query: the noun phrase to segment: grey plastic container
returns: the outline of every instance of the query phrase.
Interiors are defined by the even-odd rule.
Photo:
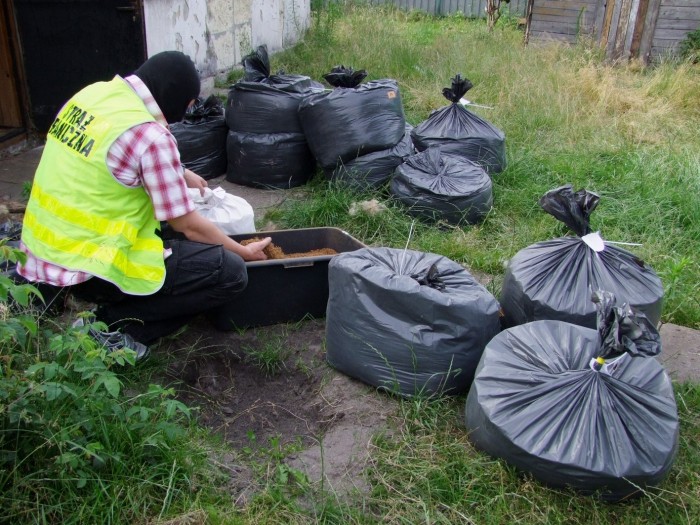
[[[328,275],[328,264],[334,255],[315,256],[247,262],[248,284],[245,290],[237,296],[231,304],[214,314],[212,321],[219,330],[228,330],[300,321],[305,318],[324,318],[329,294]],[[328,248],[340,253],[353,251],[365,247],[363,243],[341,229],[330,227],[321,227],[232,235],[231,238],[239,242],[256,237],[268,237],[287,254],[308,252],[314,250]]]

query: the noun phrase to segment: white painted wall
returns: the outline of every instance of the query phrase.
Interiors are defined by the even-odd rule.
[[[147,52],[148,56],[167,50],[180,50],[191,57],[202,76],[204,89],[212,87],[215,76],[239,65],[243,57],[259,45],[266,44],[271,54],[297,42],[310,22],[310,0],[143,0]]]

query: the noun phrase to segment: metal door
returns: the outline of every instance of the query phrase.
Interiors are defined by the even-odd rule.
[[[29,97],[31,115],[35,126],[40,131],[45,132],[63,103],[82,87],[95,81],[111,79],[115,74],[125,75],[137,68],[146,58],[143,18],[142,0],[14,0],[15,12]]]

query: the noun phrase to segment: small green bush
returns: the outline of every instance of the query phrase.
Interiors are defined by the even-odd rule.
[[[135,363],[135,353],[127,349],[109,352],[88,335],[87,327],[62,329],[49,325],[31,309],[31,296],[41,297],[32,285],[19,285],[0,273],[0,495],[0,522],[106,522],[96,516],[103,512],[115,512],[102,503],[106,492],[111,498],[141,485],[137,508],[119,506],[117,511],[147,515],[151,504],[160,510],[165,496],[190,476],[181,467],[175,468],[174,458],[178,440],[184,435],[190,414],[188,407],[173,398],[173,390],[150,384],[146,392],[125,396],[120,372]],[[0,260],[21,261],[25,255],[0,241]],[[134,516],[122,516],[124,523]]]
[[[694,31],[689,33],[685,39],[680,43],[679,52],[684,59],[688,59],[697,64],[700,60],[700,27]]]

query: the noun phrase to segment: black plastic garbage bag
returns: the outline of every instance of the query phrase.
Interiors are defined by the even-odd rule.
[[[301,100],[312,93],[320,93],[324,91],[324,86],[307,76],[287,74],[280,72],[274,75],[270,74],[270,66],[266,46],[259,46],[256,51],[246,56],[242,61],[245,71],[245,77],[230,87],[225,111],[227,124],[230,130],[239,132],[268,134],[277,133],[303,133],[298,114],[298,107]]]
[[[565,321],[592,328],[596,328],[596,311],[589,298],[592,291],[602,289],[612,292],[620,300],[643,312],[652,324],[657,325],[661,317],[663,297],[663,285],[656,273],[640,259],[623,248],[603,241],[598,234],[591,232],[589,219],[599,200],[596,194],[583,190],[574,192],[570,184],[548,191],[540,200],[540,205],[574,231],[577,236],[567,236],[534,244],[519,251],[508,263],[501,292],[500,300],[504,313],[504,326],[511,326],[536,320],[551,319]]]
[[[369,153],[347,162],[338,164],[335,169],[326,171],[327,180],[342,182],[359,191],[378,189],[385,185],[392,177],[396,168],[407,158],[416,153],[410,134],[412,128],[411,124],[406,124],[406,131],[399,143],[389,149]]]
[[[229,131],[226,145],[228,161],[226,181],[252,187],[288,189],[305,184],[315,174],[316,163],[303,134],[293,133],[259,134]]]
[[[319,164],[324,169],[334,169],[340,162],[344,163],[366,154],[394,147],[402,138],[405,132],[405,117],[401,98],[397,82],[391,79],[383,79],[369,82],[352,87],[340,87],[321,93],[312,94],[304,98],[299,105],[299,117],[310,148]],[[350,77],[349,83],[358,78],[355,72],[349,68],[330,77],[336,81],[344,77]]]
[[[169,129],[177,141],[181,161],[184,166],[206,179],[212,178],[225,174],[227,169],[226,146],[227,125],[225,121],[223,104],[214,94],[206,99],[198,98],[193,106],[188,109],[182,122],[171,124]]]
[[[407,158],[396,169],[390,184],[391,194],[408,207],[409,213],[434,221],[442,220],[454,224],[474,224],[483,220],[491,208],[493,203],[491,178],[481,166],[461,156],[443,152],[440,147],[435,146]]]
[[[520,325],[501,332],[486,346],[466,401],[465,422],[475,446],[493,456],[501,458],[552,486],[574,488],[585,493],[598,492],[605,500],[619,500],[636,493],[638,489],[658,484],[669,472],[677,454],[679,422],[672,384],[662,365],[652,357],[634,357],[630,350],[637,351],[637,355],[649,355],[660,351],[658,332],[649,324],[631,328],[636,322],[623,314],[615,316],[617,328],[600,327],[601,333],[616,332],[611,340],[627,341],[620,347],[602,342],[598,331],[561,321],[545,320]],[[625,352],[610,360],[595,359],[608,354],[615,356],[623,347]],[[635,330],[642,338],[636,339]]]
[[[403,396],[457,394],[468,389],[485,344],[500,330],[498,303],[495,298],[460,265],[440,255],[388,248],[366,248],[333,256],[329,264],[329,296],[326,314],[326,342],[328,363],[343,373],[377,387]]]
[[[246,56],[242,61],[245,71],[244,78],[230,87],[226,110],[226,121],[230,130],[227,142],[228,162],[227,181],[249,186],[260,187],[290,188],[304,184],[315,175],[316,162],[309,148],[301,126],[298,110],[300,102],[309,95],[324,92],[323,85],[305,76],[280,73],[272,75],[266,46],[259,46],[254,52]]]
[[[462,98],[472,86],[471,82],[463,78],[458,74],[452,81],[452,88],[443,88],[443,94],[452,104],[432,112],[427,119],[415,127],[412,132],[413,141],[417,150],[422,151],[434,145],[440,145],[445,152],[456,153],[480,164],[490,174],[501,172],[506,168],[505,139],[505,134],[491,123],[466,109],[460,102]]]

